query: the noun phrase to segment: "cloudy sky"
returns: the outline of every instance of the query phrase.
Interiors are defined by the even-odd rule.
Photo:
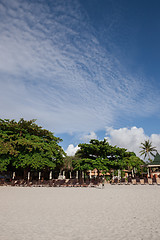
[[[87,142],[92,138],[102,139],[106,136],[111,144],[126,147],[138,154],[140,143],[146,139],[150,139],[160,152],[160,148],[160,66],[160,0],[136,0],[132,1],[124,0],[27,0],[0,0],[0,102],[1,118],[14,119],[18,120],[22,117],[27,120],[36,119],[38,124],[50,130],[63,139],[62,146],[69,154],[73,154],[79,142]]]

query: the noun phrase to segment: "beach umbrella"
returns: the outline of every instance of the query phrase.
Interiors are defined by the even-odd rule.
[[[41,172],[39,172],[39,181],[41,178]]]

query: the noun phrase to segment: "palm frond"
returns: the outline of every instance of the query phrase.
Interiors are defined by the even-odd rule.
[[[144,155],[144,160],[148,155],[149,160],[150,158],[149,154],[151,154],[152,156],[156,156],[152,153],[155,152],[157,152],[156,147],[152,147],[152,142],[148,141],[150,140],[145,140],[145,142],[140,144],[142,145],[139,147],[143,150],[140,151],[141,155]]]

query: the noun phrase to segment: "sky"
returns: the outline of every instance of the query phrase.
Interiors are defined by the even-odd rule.
[[[27,120],[36,119],[37,124],[51,131],[57,136],[63,139],[62,146],[68,155],[73,155],[78,148],[78,143],[87,142],[93,138],[102,140],[106,137],[111,144],[126,148],[139,154],[141,142],[149,139],[156,148],[160,152],[160,70],[160,0],[136,0],[132,1],[124,0],[27,0],[0,0],[0,111],[2,119],[14,119],[18,121],[21,117]]]

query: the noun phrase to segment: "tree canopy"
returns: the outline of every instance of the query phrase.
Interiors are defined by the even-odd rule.
[[[12,120],[5,119],[5,120],[0,119],[0,171],[6,171],[12,169],[19,169],[19,168],[31,170],[54,169],[60,167],[63,163],[63,157],[65,154],[62,148],[57,144],[62,141],[59,137],[55,137],[53,133],[41,127],[36,124],[34,119],[29,121],[27,121],[22,118],[19,122]]]
[[[96,168],[98,171],[102,170],[103,172],[107,172],[111,169],[127,169],[131,171],[134,167],[139,168],[143,163],[143,161],[139,158],[133,152],[129,152],[124,148],[120,148],[116,146],[113,146],[108,143],[106,139],[102,141],[96,140],[97,139],[93,139],[88,143],[83,143],[78,145],[80,148],[75,155],[76,157],[73,162],[73,165],[74,169],[79,170],[92,170]]]

